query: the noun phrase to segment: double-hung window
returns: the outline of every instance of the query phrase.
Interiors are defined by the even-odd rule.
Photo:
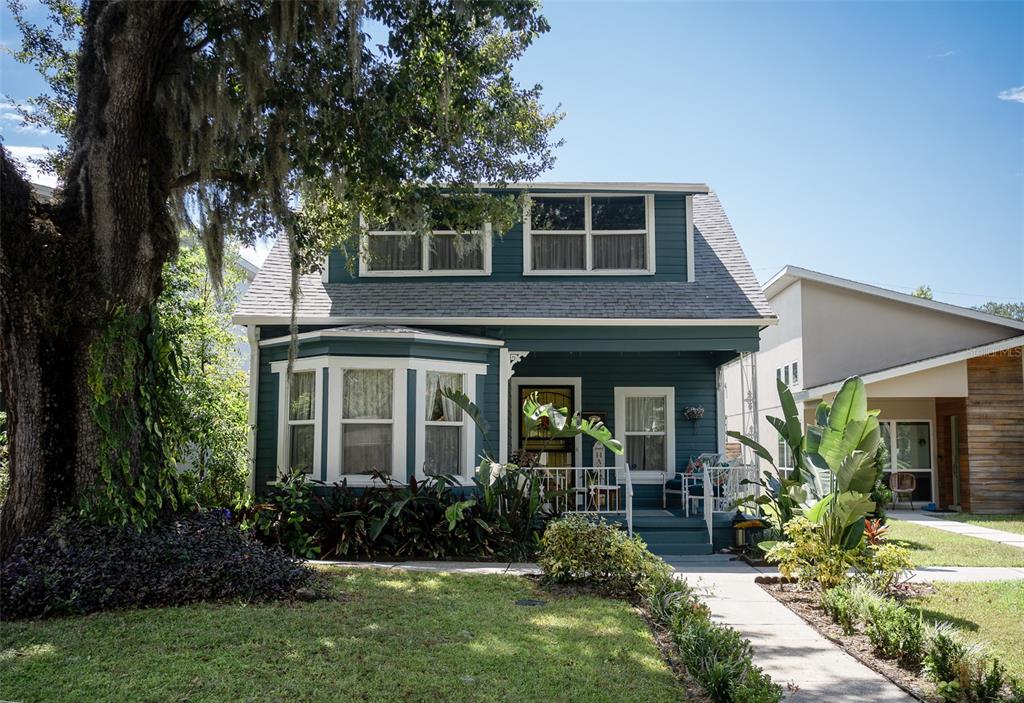
[[[301,472],[312,475],[314,467],[315,426],[316,375],[314,371],[293,372],[289,386],[287,426],[288,424],[288,469]]]
[[[439,229],[426,234],[395,228],[372,229],[367,233],[364,254],[360,259],[360,276],[413,275],[486,275],[490,269],[490,226],[484,226],[480,231],[460,233],[449,229]]]
[[[368,474],[373,472],[392,473],[392,446],[394,431],[394,369],[343,369],[342,373],[341,456],[341,471],[342,475],[359,474]]]
[[[652,273],[654,269],[653,195],[609,195],[597,194],[569,195],[532,195],[524,219],[526,273],[576,273],[621,274]]]
[[[615,422],[617,427],[621,427],[621,435],[624,445],[624,460],[634,471],[674,471],[675,466],[674,447],[674,388],[615,388]]]
[[[457,405],[443,395],[443,391],[450,390],[463,391],[464,374],[447,372],[426,371],[425,381],[424,424],[424,455],[423,474],[428,475],[452,475],[459,476],[464,473],[464,467],[466,432],[464,412]]]

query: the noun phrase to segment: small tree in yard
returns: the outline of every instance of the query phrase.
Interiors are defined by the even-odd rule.
[[[57,160],[63,186],[52,203],[39,202],[5,150],[0,149],[0,379],[8,413],[10,488],[0,516],[0,557],[23,535],[43,528],[58,510],[71,507],[108,522],[144,527],[179,503],[173,448],[164,436],[168,378],[177,372],[172,342],[159,328],[154,305],[164,285],[162,272],[178,248],[183,225],[198,233],[216,281],[229,237],[249,242],[262,234],[287,233],[293,267],[292,290],[296,294],[298,273],[320,266],[328,249],[354,240],[362,223],[396,219],[425,232],[433,221],[466,233],[488,220],[500,231],[515,219],[520,206],[513,199],[483,192],[474,184],[530,180],[552,164],[550,131],[558,119],[539,106],[539,87],[523,88],[511,77],[511,66],[548,26],[532,0],[437,3],[378,0],[272,2],[89,0],[79,14],[66,0],[48,0],[52,25],[32,28],[11,3],[24,35],[19,58],[37,64],[49,81],[56,101],[43,106],[65,121],[52,125],[68,137],[66,157]]]

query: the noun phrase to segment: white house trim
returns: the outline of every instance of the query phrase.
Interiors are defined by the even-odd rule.
[[[586,192],[559,192],[557,193],[532,193],[523,209],[523,276],[648,276],[656,274],[655,225],[655,202],[653,193],[644,193],[645,217],[645,230],[594,230],[591,221],[592,214],[591,199],[594,193]],[[561,270],[549,269],[535,270],[532,257],[532,238],[533,234],[531,212],[529,200],[547,197],[573,197],[585,199],[584,220],[584,230],[537,231],[536,234],[575,236],[584,236],[585,248],[584,269],[567,269]],[[644,234],[646,241],[646,267],[642,269],[593,269],[593,243],[595,237],[616,234]],[[600,197],[636,197],[637,193],[610,193],[600,193]]]
[[[297,317],[297,325],[336,325],[381,324],[384,319],[390,324],[411,325],[528,326],[601,326],[636,327],[751,326],[761,328],[778,324],[777,317],[737,318],[646,318],[570,317],[463,317],[457,316],[435,317],[358,317],[305,315]],[[274,325],[289,324],[291,318],[287,315],[235,315],[232,320],[235,325]]]
[[[687,282],[695,282],[694,234],[693,211],[693,196],[689,194],[685,196],[685,236],[686,260]]]
[[[450,343],[471,346],[481,346],[500,347],[504,346],[504,341],[488,338],[454,334],[437,333],[423,330],[407,329],[403,330],[371,329],[349,329],[343,327],[331,329],[319,330],[297,334],[298,342],[335,338],[372,339],[404,339],[416,341]],[[259,346],[266,347],[288,345],[291,341],[291,337],[278,337],[261,341]]]
[[[968,349],[950,353],[862,375],[861,377],[865,384],[869,384],[894,378],[1001,351],[1024,345],[1024,335],[1007,339]],[[795,400],[802,401],[818,398],[826,394],[838,391],[845,381],[836,381],[830,383],[812,387],[794,394]]]
[[[518,437],[519,429],[519,409],[518,400],[520,396],[520,388],[524,386],[572,386],[574,390],[574,404],[576,412],[582,412],[582,377],[513,377],[511,383],[511,391],[508,399],[510,415],[514,422],[510,421],[506,429],[510,436],[522,440]],[[574,442],[574,466],[582,466],[582,436],[576,436]],[[516,412],[511,412],[514,406]]]
[[[626,444],[625,423],[627,398],[637,396],[651,396],[662,395],[666,396],[666,471],[647,470],[630,472],[638,483],[652,483],[664,480],[666,476],[673,476],[676,471],[675,437],[676,431],[675,388],[671,386],[615,386],[614,391],[614,417],[616,438]],[[623,468],[625,463],[625,453],[616,455],[616,467]]]
[[[918,297],[872,285],[858,282],[794,266],[786,266],[772,277],[762,288],[769,300],[797,280],[808,280],[894,301],[975,320],[1017,329],[1024,330],[1024,322],[959,306]]]
[[[515,182],[499,186],[495,184],[476,184],[481,188],[505,188],[509,189],[574,191],[593,192],[644,192],[686,193],[693,194],[707,194],[711,191],[706,184],[697,183],[651,182]]]

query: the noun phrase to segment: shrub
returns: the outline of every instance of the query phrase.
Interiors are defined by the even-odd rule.
[[[854,565],[863,577],[868,581],[875,590],[885,592],[905,578],[907,574],[914,566],[908,549],[901,544],[884,541],[878,544],[868,544],[863,547]]]
[[[859,580],[849,580],[840,585],[822,593],[820,604],[824,611],[848,634],[854,633],[859,625],[869,620],[871,609],[882,601],[882,596],[872,589],[869,583]]]
[[[787,522],[783,529],[788,541],[780,542],[771,547],[766,554],[766,559],[779,565],[780,573],[787,578],[797,578],[801,584],[816,582],[824,589],[835,587],[843,581],[847,571],[855,562],[855,552],[830,543],[825,539],[822,526],[801,517],[797,517]]]
[[[1010,697],[1001,697],[1002,689],[1006,683],[1005,670],[998,658],[989,657],[984,647],[977,643],[966,641],[949,623],[942,623],[932,628],[926,640],[923,671],[927,677],[936,682],[938,691],[945,700],[957,703],[986,703],[990,701],[1013,700],[1015,682],[1010,682]]]
[[[0,598],[5,619],[91,612],[114,608],[174,605],[205,600],[235,600],[254,601],[286,597],[313,583],[314,573],[278,550],[267,548],[231,524],[223,510],[190,513],[156,524],[142,532],[129,528],[101,526],[67,518],[58,519],[45,532],[19,541],[10,557],[0,565]]]
[[[924,645],[924,627],[920,611],[915,613],[900,603],[891,599],[881,598],[871,606],[869,618],[867,622],[866,633],[876,650],[883,656],[899,660],[908,667],[916,669],[921,661]]]
[[[648,578],[671,573],[670,567],[647,550],[644,542],[638,537],[630,537],[616,525],[603,521],[594,522],[579,514],[551,521],[543,536],[539,564],[548,580],[559,583],[582,583],[613,592],[634,592]]]

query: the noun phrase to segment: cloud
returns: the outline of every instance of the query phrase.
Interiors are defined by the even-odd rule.
[[[1020,86],[1001,91],[997,96],[998,99],[1006,101],[1024,103],[1024,86]]]
[[[950,50],[939,53],[934,55],[933,58],[946,58],[960,53],[960,50]]]
[[[49,150],[43,147],[33,146],[9,145],[4,144],[5,148],[12,157],[21,164],[30,182],[56,188],[57,182],[56,176],[42,171],[39,167],[31,163],[28,159],[46,156]]]
[[[30,113],[34,112],[34,107],[27,105],[9,101],[2,101],[0,104],[0,123],[11,124],[14,131],[25,133],[44,134],[53,134],[52,130],[46,127],[40,125],[23,123],[23,119],[19,110],[24,110]]]

